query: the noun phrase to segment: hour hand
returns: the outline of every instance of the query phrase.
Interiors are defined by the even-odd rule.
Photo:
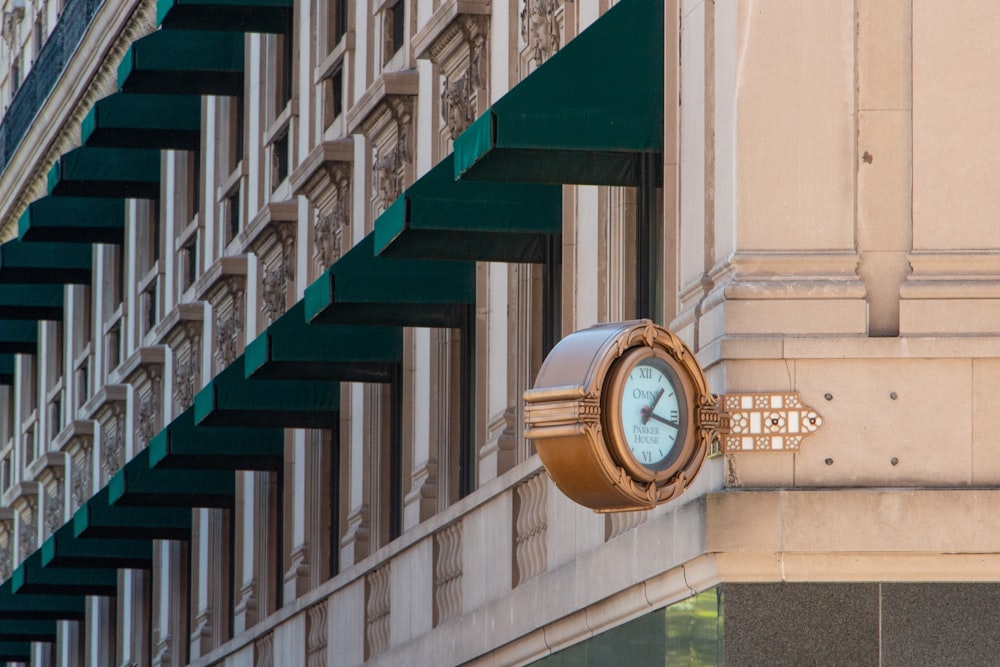
[[[661,387],[654,398],[651,404],[647,406],[643,406],[641,410],[641,422],[644,426],[648,422],[653,410],[664,393],[665,389]]]
[[[672,427],[679,430],[680,425],[678,422],[670,420],[651,412],[647,414],[647,418],[648,417]]]

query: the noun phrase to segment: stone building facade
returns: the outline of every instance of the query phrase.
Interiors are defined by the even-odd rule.
[[[5,0],[0,53],[0,420],[0,658],[40,666],[516,665],[607,664],[627,654],[638,664],[990,664],[997,652],[1000,544],[992,525],[1000,509],[1000,242],[996,112],[999,8],[994,2],[700,0]],[[576,329],[648,316],[677,333],[696,355],[714,394],[775,396],[816,411],[823,425],[806,439],[725,439],[686,494],[652,510],[599,515],[572,502],[551,482],[524,431],[524,395],[553,344]]]

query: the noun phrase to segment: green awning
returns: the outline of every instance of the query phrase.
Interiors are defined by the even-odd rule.
[[[455,177],[478,180],[611,185],[638,185],[639,153],[663,153],[664,113],[664,0],[625,0],[616,5],[499,100],[454,141]]]
[[[144,507],[114,506],[110,504],[108,487],[105,486],[80,507],[73,516],[73,534],[77,537],[92,539],[152,539],[189,540],[191,532],[191,509],[184,507]]]
[[[100,539],[79,538],[75,536],[72,523],[67,523],[58,529],[41,545],[41,562],[44,568],[116,568],[151,569],[153,556],[153,540],[130,539],[126,538]]]
[[[155,199],[159,198],[160,182],[160,151],[150,149],[94,148],[80,147],[63,154],[48,172],[48,194],[57,196]]]
[[[311,324],[355,324],[397,326],[452,327],[461,326],[466,309],[475,302],[475,265],[470,262],[389,259],[374,255],[374,232],[365,237],[304,291],[304,317]]]
[[[81,596],[13,594],[12,589],[12,583],[9,579],[0,585],[0,619],[8,620],[12,619],[35,620],[83,620],[85,616],[85,598]]]
[[[37,349],[38,323],[33,321],[0,320],[0,354],[35,354]]]
[[[12,354],[0,354],[0,384],[5,385],[13,385],[14,379],[16,360],[16,356]]]
[[[63,320],[64,290],[61,285],[10,285],[0,283],[0,320],[26,320],[37,321],[42,320],[59,321]]]
[[[92,277],[91,273],[92,249],[89,245],[58,243],[26,243],[15,239],[0,245],[0,283],[17,284],[90,284]]]
[[[108,485],[109,503],[115,506],[174,507],[199,508],[231,508],[235,501],[235,474],[230,471],[208,470],[171,470],[151,469],[149,465],[149,448],[141,451],[112,477]]]
[[[186,410],[151,440],[148,448],[150,466],[155,469],[272,470],[279,470],[284,456],[284,430],[280,428],[259,428],[195,426],[194,407]]]
[[[117,586],[117,569],[112,568],[100,569],[59,569],[42,567],[40,550],[36,550],[23,561],[14,571],[10,580],[14,594],[75,596],[80,595],[112,596],[116,594]]]
[[[30,641],[2,641],[0,644],[0,660],[11,662],[17,662],[30,663],[32,646]]]
[[[0,641],[5,642],[54,642],[57,636],[55,620],[39,620],[9,619],[0,621]]]
[[[300,381],[247,379],[244,374],[245,359],[241,354],[235,361],[217,375],[194,397],[194,422],[200,426],[282,427],[293,428],[331,428],[337,423],[340,404],[340,384],[334,381]]]
[[[201,97],[195,95],[139,94],[115,93],[98,101],[82,121],[81,132],[83,144],[89,147],[103,147],[196,150],[200,147],[201,117]]]
[[[411,186],[375,221],[374,252],[384,257],[397,258],[543,263],[547,237],[562,234],[562,187],[553,185],[459,181],[454,178],[454,155],[449,155]]]
[[[125,221],[125,201],[120,198],[77,197],[61,196],[47,196],[31,203],[19,219],[18,231],[21,242],[59,242],[83,244],[103,243],[123,244]]]
[[[261,33],[289,33],[291,25],[292,0],[157,0],[157,24],[164,29],[209,30]]]
[[[395,377],[398,365],[402,360],[402,329],[398,327],[358,326],[343,325],[337,326],[310,325],[305,322],[304,303],[301,299],[246,347],[244,355],[244,370],[246,378],[288,380],[331,380],[361,382],[387,382]]]
[[[243,89],[244,55],[244,34],[233,32],[158,30],[133,42],[118,69],[118,83],[120,91],[128,93],[181,94],[188,95],[239,95]]]

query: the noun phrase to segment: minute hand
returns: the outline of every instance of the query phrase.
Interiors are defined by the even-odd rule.
[[[653,419],[660,422],[679,430],[680,424],[677,422],[669,420],[654,413],[652,413],[648,416]]]

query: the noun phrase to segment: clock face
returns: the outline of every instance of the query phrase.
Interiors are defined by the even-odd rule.
[[[632,366],[624,380],[621,396],[621,421],[623,433],[627,446],[637,463],[652,471],[664,470],[673,464],[682,449],[685,438],[686,422],[686,404],[681,383],[676,373],[664,360],[654,356],[643,359]]]

